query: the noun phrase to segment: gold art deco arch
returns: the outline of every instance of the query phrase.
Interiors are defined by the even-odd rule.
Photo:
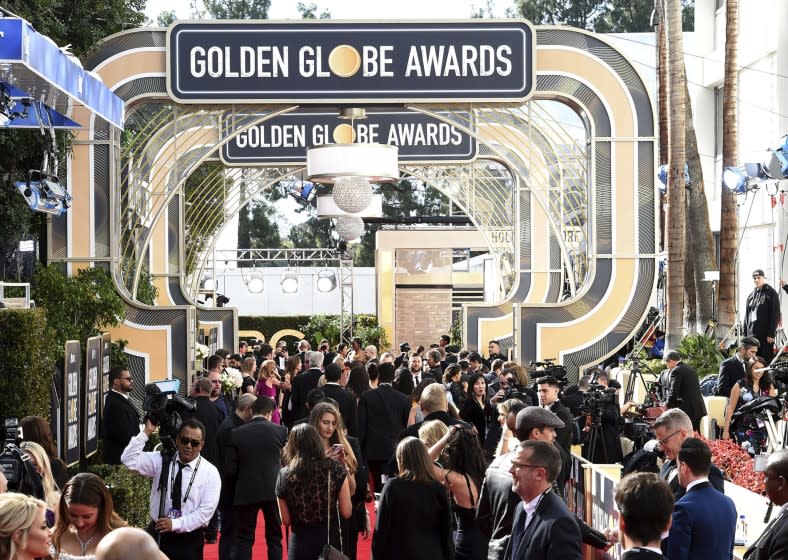
[[[537,27],[535,98],[518,108],[504,110],[482,104],[469,104],[475,117],[473,132],[483,147],[482,159],[497,163],[409,167],[404,170],[443,191],[462,207],[485,236],[501,228],[512,231],[511,240],[490,247],[509,279],[500,289],[507,294],[497,306],[466,305],[464,323],[467,346],[473,349],[499,337],[523,360],[557,357],[573,371],[604,359],[631,335],[645,315],[656,282],[654,157],[655,151],[653,106],[641,78],[624,56],[598,36],[570,28]],[[236,310],[197,307],[193,300],[194,275],[187,282],[183,264],[197,257],[182,248],[186,209],[182,186],[200,163],[211,159],[220,141],[217,127],[228,106],[180,107],[167,97],[163,29],[141,29],[114,35],[86,62],[126,104],[129,123],[146,132],[147,143],[129,151],[120,134],[97,125],[86,115],[75,115],[92,123],[76,137],[69,179],[75,204],[68,216],[52,223],[51,259],[66,263],[70,269],[96,265],[110,268],[127,303],[125,322],[112,335],[129,341],[128,347],[148,379],[186,376],[193,352],[197,324],[217,324],[221,346],[235,345]],[[544,118],[540,100],[556,100],[576,110],[586,122],[586,144],[574,146],[575,162],[565,167],[558,155],[567,139],[558,125]],[[253,197],[253,192],[221,188],[228,176],[203,178],[207,193],[222,193],[222,210],[203,216],[201,223],[226,223],[225,205],[235,213]],[[149,269],[161,294],[152,308],[130,298],[144,267]],[[255,188],[264,188],[294,169],[256,171]],[[503,215],[490,211],[490,195],[510,202],[513,212]],[[573,273],[572,297],[558,303],[563,283],[569,270]],[[576,238],[570,252],[564,232],[573,218]],[[483,176],[496,165],[508,172],[508,178]],[[566,208],[584,211],[583,218],[564,216]],[[266,109],[286,112],[295,106],[279,106]]]

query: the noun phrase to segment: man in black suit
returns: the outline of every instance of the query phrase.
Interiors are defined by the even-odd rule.
[[[358,406],[358,436],[361,443],[362,454],[366,459],[375,484],[375,492],[382,490],[382,474],[388,475],[386,464],[394,453],[398,435],[406,427],[411,405],[411,399],[395,390],[392,386],[395,370],[393,364],[383,363],[378,367],[379,383],[377,388],[363,393],[360,398]]]
[[[514,449],[510,471],[513,479],[512,490],[520,496],[521,500],[516,509],[507,558],[514,560],[546,560],[550,559],[573,560],[582,560],[582,550],[580,530],[574,516],[568,509],[563,500],[552,491],[552,486],[561,467],[561,457],[555,445],[546,441],[523,441]]]
[[[431,383],[424,388],[419,401],[419,405],[424,416],[423,421],[414,423],[400,433],[399,441],[409,436],[418,438],[418,429],[425,423],[432,420],[439,420],[448,427],[455,424],[462,424],[464,423],[448,414],[448,404],[445,387],[440,383]]]
[[[624,477],[616,487],[615,499],[619,513],[619,533],[622,545],[626,550],[621,557],[622,560],[665,560],[660,548],[661,536],[670,526],[674,502],[672,493],[666,482],[658,478],[654,473],[633,473]]]
[[[717,383],[717,390],[716,394],[720,396],[730,397],[730,393],[732,388],[739,380],[744,378],[747,366],[757,353],[760,342],[756,338],[750,337],[746,337],[741,340],[741,345],[735,355],[723,361],[720,365]]]
[[[666,458],[659,475],[661,479],[667,481],[674,495],[675,500],[680,499],[686,492],[685,487],[681,485],[678,476],[676,461],[683,442],[694,433],[690,419],[681,409],[669,409],[657,418],[653,427],[655,435]],[[719,468],[712,464],[708,477],[711,485],[724,494],[724,477]]]
[[[765,474],[764,486],[768,497],[772,503],[780,507],[779,513],[767,526],[761,535],[750,547],[744,555],[744,560],[783,560],[788,559],[788,516],[786,512],[788,501],[788,450],[782,449],[771,454],[768,459]]]
[[[230,434],[230,442],[227,448],[227,475],[235,478],[235,494],[233,506],[238,524],[238,560],[251,560],[252,556],[258,512],[262,510],[264,518],[268,560],[282,560],[282,540],[281,523],[275,491],[276,480],[281,466],[281,452],[287,440],[287,428],[270,422],[275,406],[274,401],[267,397],[258,397],[252,406],[252,418],[249,423],[232,430]]]
[[[219,503],[219,509],[221,516],[221,537],[219,541],[219,560],[234,560],[237,556],[237,520],[232,506],[235,493],[235,478],[227,475],[227,447],[230,442],[230,434],[232,430],[249,422],[252,417],[252,406],[257,397],[249,393],[238,396],[235,412],[223,420],[218,429],[216,438],[220,457],[224,459],[219,469],[221,477],[221,491]]]
[[[347,374],[343,375],[343,371],[339,365],[331,363],[325,367],[325,374],[326,383],[322,388],[325,396],[336,401],[342,417],[343,423],[349,435],[355,437],[357,433],[356,404],[355,396],[350,392],[345,389],[341,382],[343,377],[347,382]]]
[[[213,464],[218,469],[221,465],[219,458],[219,451],[217,441],[217,434],[219,426],[223,422],[224,417],[220,409],[210,400],[210,396],[212,389],[212,383],[207,377],[203,377],[196,380],[194,386],[193,399],[196,405],[194,413],[194,417],[202,422],[205,427],[205,444],[201,453],[202,456]]]
[[[106,464],[121,465],[120,456],[132,437],[136,436],[140,430],[140,418],[139,414],[129,399],[129,395],[133,387],[133,380],[129,371],[123,368],[116,367],[110,370],[109,377],[109,382],[111,389],[106,396],[103,417],[103,459]]]
[[[700,421],[707,412],[701,391],[697,371],[682,362],[680,354],[675,351],[669,351],[666,356],[665,361],[670,372],[670,382],[668,390],[668,408],[680,408],[688,415],[692,423],[692,428],[698,432],[700,428]]]
[[[560,385],[557,379],[552,376],[546,376],[538,379],[537,381],[540,403],[542,407],[556,414],[564,424],[564,427],[556,427],[556,440],[566,451],[570,451],[572,438],[571,427],[573,422],[570,410],[559,401],[558,397],[560,390]]]
[[[295,376],[291,381],[291,392],[292,418],[299,419],[307,415],[306,404],[306,398],[309,391],[317,386],[321,376],[323,374],[322,370],[324,354],[320,352],[310,352],[306,352],[306,359],[309,366],[308,370]]]
[[[443,369],[441,365],[441,354],[439,350],[435,349],[432,349],[427,352],[427,363],[429,370],[426,375],[433,377],[437,382],[441,383],[442,379]]]

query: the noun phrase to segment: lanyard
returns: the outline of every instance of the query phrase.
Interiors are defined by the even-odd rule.
[[[187,501],[192,485],[194,481],[202,459],[201,455],[198,459],[196,467],[194,468],[186,491],[181,501],[182,505]],[[171,475],[171,485],[170,483],[171,492],[174,485],[176,461],[172,462]],[[186,464],[185,464],[180,468],[185,468]]]

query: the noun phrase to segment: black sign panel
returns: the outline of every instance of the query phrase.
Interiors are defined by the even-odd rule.
[[[170,27],[167,34],[167,87],[172,98],[183,103],[222,102],[269,102],[292,103],[379,101],[414,102],[447,102],[480,101],[516,103],[524,101],[532,91],[535,72],[534,62],[535,34],[530,23],[524,20],[478,20],[462,22],[179,22]]]
[[[215,355],[218,349],[218,327],[212,327],[209,329],[208,342],[208,346],[212,355]]]
[[[84,390],[85,397],[83,405],[83,426],[84,456],[89,457],[96,453],[98,441],[99,401],[99,394],[101,374],[102,336],[88,338],[86,349],[87,354],[85,371]]]
[[[101,372],[100,389],[99,393],[101,396],[100,400],[101,414],[101,418],[103,418],[104,407],[106,399],[106,396],[110,389],[109,378],[111,351],[111,335],[105,332],[102,336],[102,361]]]
[[[280,115],[256,125],[246,126],[261,117],[256,115],[237,115],[235,119],[225,118],[224,122],[228,124],[223,131],[225,138],[243,125],[247,127],[221,147],[220,158],[226,164],[232,166],[249,166],[306,165],[306,148],[316,146],[343,142],[378,143],[399,146],[399,163],[440,162],[470,162],[476,157],[476,140],[461,129],[468,126],[469,113],[439,113],[450,122],[420,112],[404,111],[368,112],[366,118],[352,123],[339,121],[336,112],[296,112]]]
[[[65,341],[65,372],[64,411],[62,445],[63,460],[69,466],[78,463],[80,459],[81,445],[80,431],[81,409],[80,404],[81,398],[81,349],[79,341]]]

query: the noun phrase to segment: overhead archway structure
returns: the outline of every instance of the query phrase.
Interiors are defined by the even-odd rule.
[[[465,343],[471,348],[483,347],[488,339],[501,339],[521,361],[557,358],[573,372],[600,361],[630,337],[645,315],[656,282],[654,157],[655,148],[653,107],[643,82],[628,59],[600,37],[572,28],[536,27],[535,80],[530,100],[502,105],[479,96],[447,101],[405,99],[407,109],[450,121],[479,145],[474,158],[455,162],[421,160],[401,162],[401,169],[442,191],[464,210],[487,240],[502,277],[498,305],[466,305],[464,316]],[[70,223],[54,258],[86,265],[108,252],[119,291],[128,300],[125,321],[113,336],[128,339],[131,353],[140,355],[146,380],[172,376],[186,381],[199,323],[219,326],[219,345],[234,346],[237,338],[235,309],[196,306],[196,289],[207,252],[224,225],[259,192],[303,167],[296,161],[233,171],[222,166],[202,175],[198,188],[186,189],[186,182],[207,162],[219,162],[219,151],[240,133],[281,114],[302,110],[298,103],[278,99],[252,103],[250,99],[185,104],[174,100],[168,90],[166,29],[133,30],[110,37],[86,63],[126,105],[126,133],[93,127],[77,138],[70,173],[84,177],[90,193],[75,200],[93,220]],[[548,103],[560,103],[575,112],[584,129],[582,139],[569,133],[544,110]],[[141,304],[132,296],[146,272],[160,291],[155,307]],[[107,157],[97,158],[90,147],[97,134],[106,137]],[[387,98],[378,104],[402,105]],[[221,132],[232,122],[230,134]],[[362,103],[374,108],[374,100]]]

